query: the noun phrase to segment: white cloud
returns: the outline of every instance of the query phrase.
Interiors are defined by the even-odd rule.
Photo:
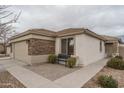
[[[16,25],[17,27],[17,29],[15,29],[19,32],[22,32],[28,29],[35,28],[44,28],[57,31],[62,29],[66,28],[85,27],[90,29],[100,34],[115,35],[119,35],[124,34],[124,29],[123,31],[124,25],[124,6],[12,6],[12,9],[15,11],[22,11],[22,13],[20,17],[18,22],[20,22]]]

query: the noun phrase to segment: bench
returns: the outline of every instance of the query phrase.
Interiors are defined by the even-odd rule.
[[[58,64],[60,61],[64,63],[65,63],[66,66],[67,59],[71,56],[64,54],[58,54],[57,61]]]

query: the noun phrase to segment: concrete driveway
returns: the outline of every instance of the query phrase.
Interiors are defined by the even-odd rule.
[[[14,60],[10,58],[0,58],[0,63],[1,67],[7,68],[19,65],[20,66],[22,66],[27,65],[25,63],[20,61]]]

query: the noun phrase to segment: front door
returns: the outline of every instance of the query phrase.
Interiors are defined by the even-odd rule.
[[[66,39],[62,39],[61,42],[61,53],[64,54],[70,55],[74,55],[74,38],[64,38]]]

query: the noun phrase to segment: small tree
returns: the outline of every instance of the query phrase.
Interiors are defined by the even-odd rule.
[[[13,35],[15,34],[15,30],[13,30],[13,23],[16,23],[21,13],[20,11],[19,14],[14,14],[14,12],[12,11],[6,10],[11,6],[0,5],[0,40],[3,42],[4,46],[4,51],[6,54],[6,44],[8,40],[8,38],[9,38]]]

